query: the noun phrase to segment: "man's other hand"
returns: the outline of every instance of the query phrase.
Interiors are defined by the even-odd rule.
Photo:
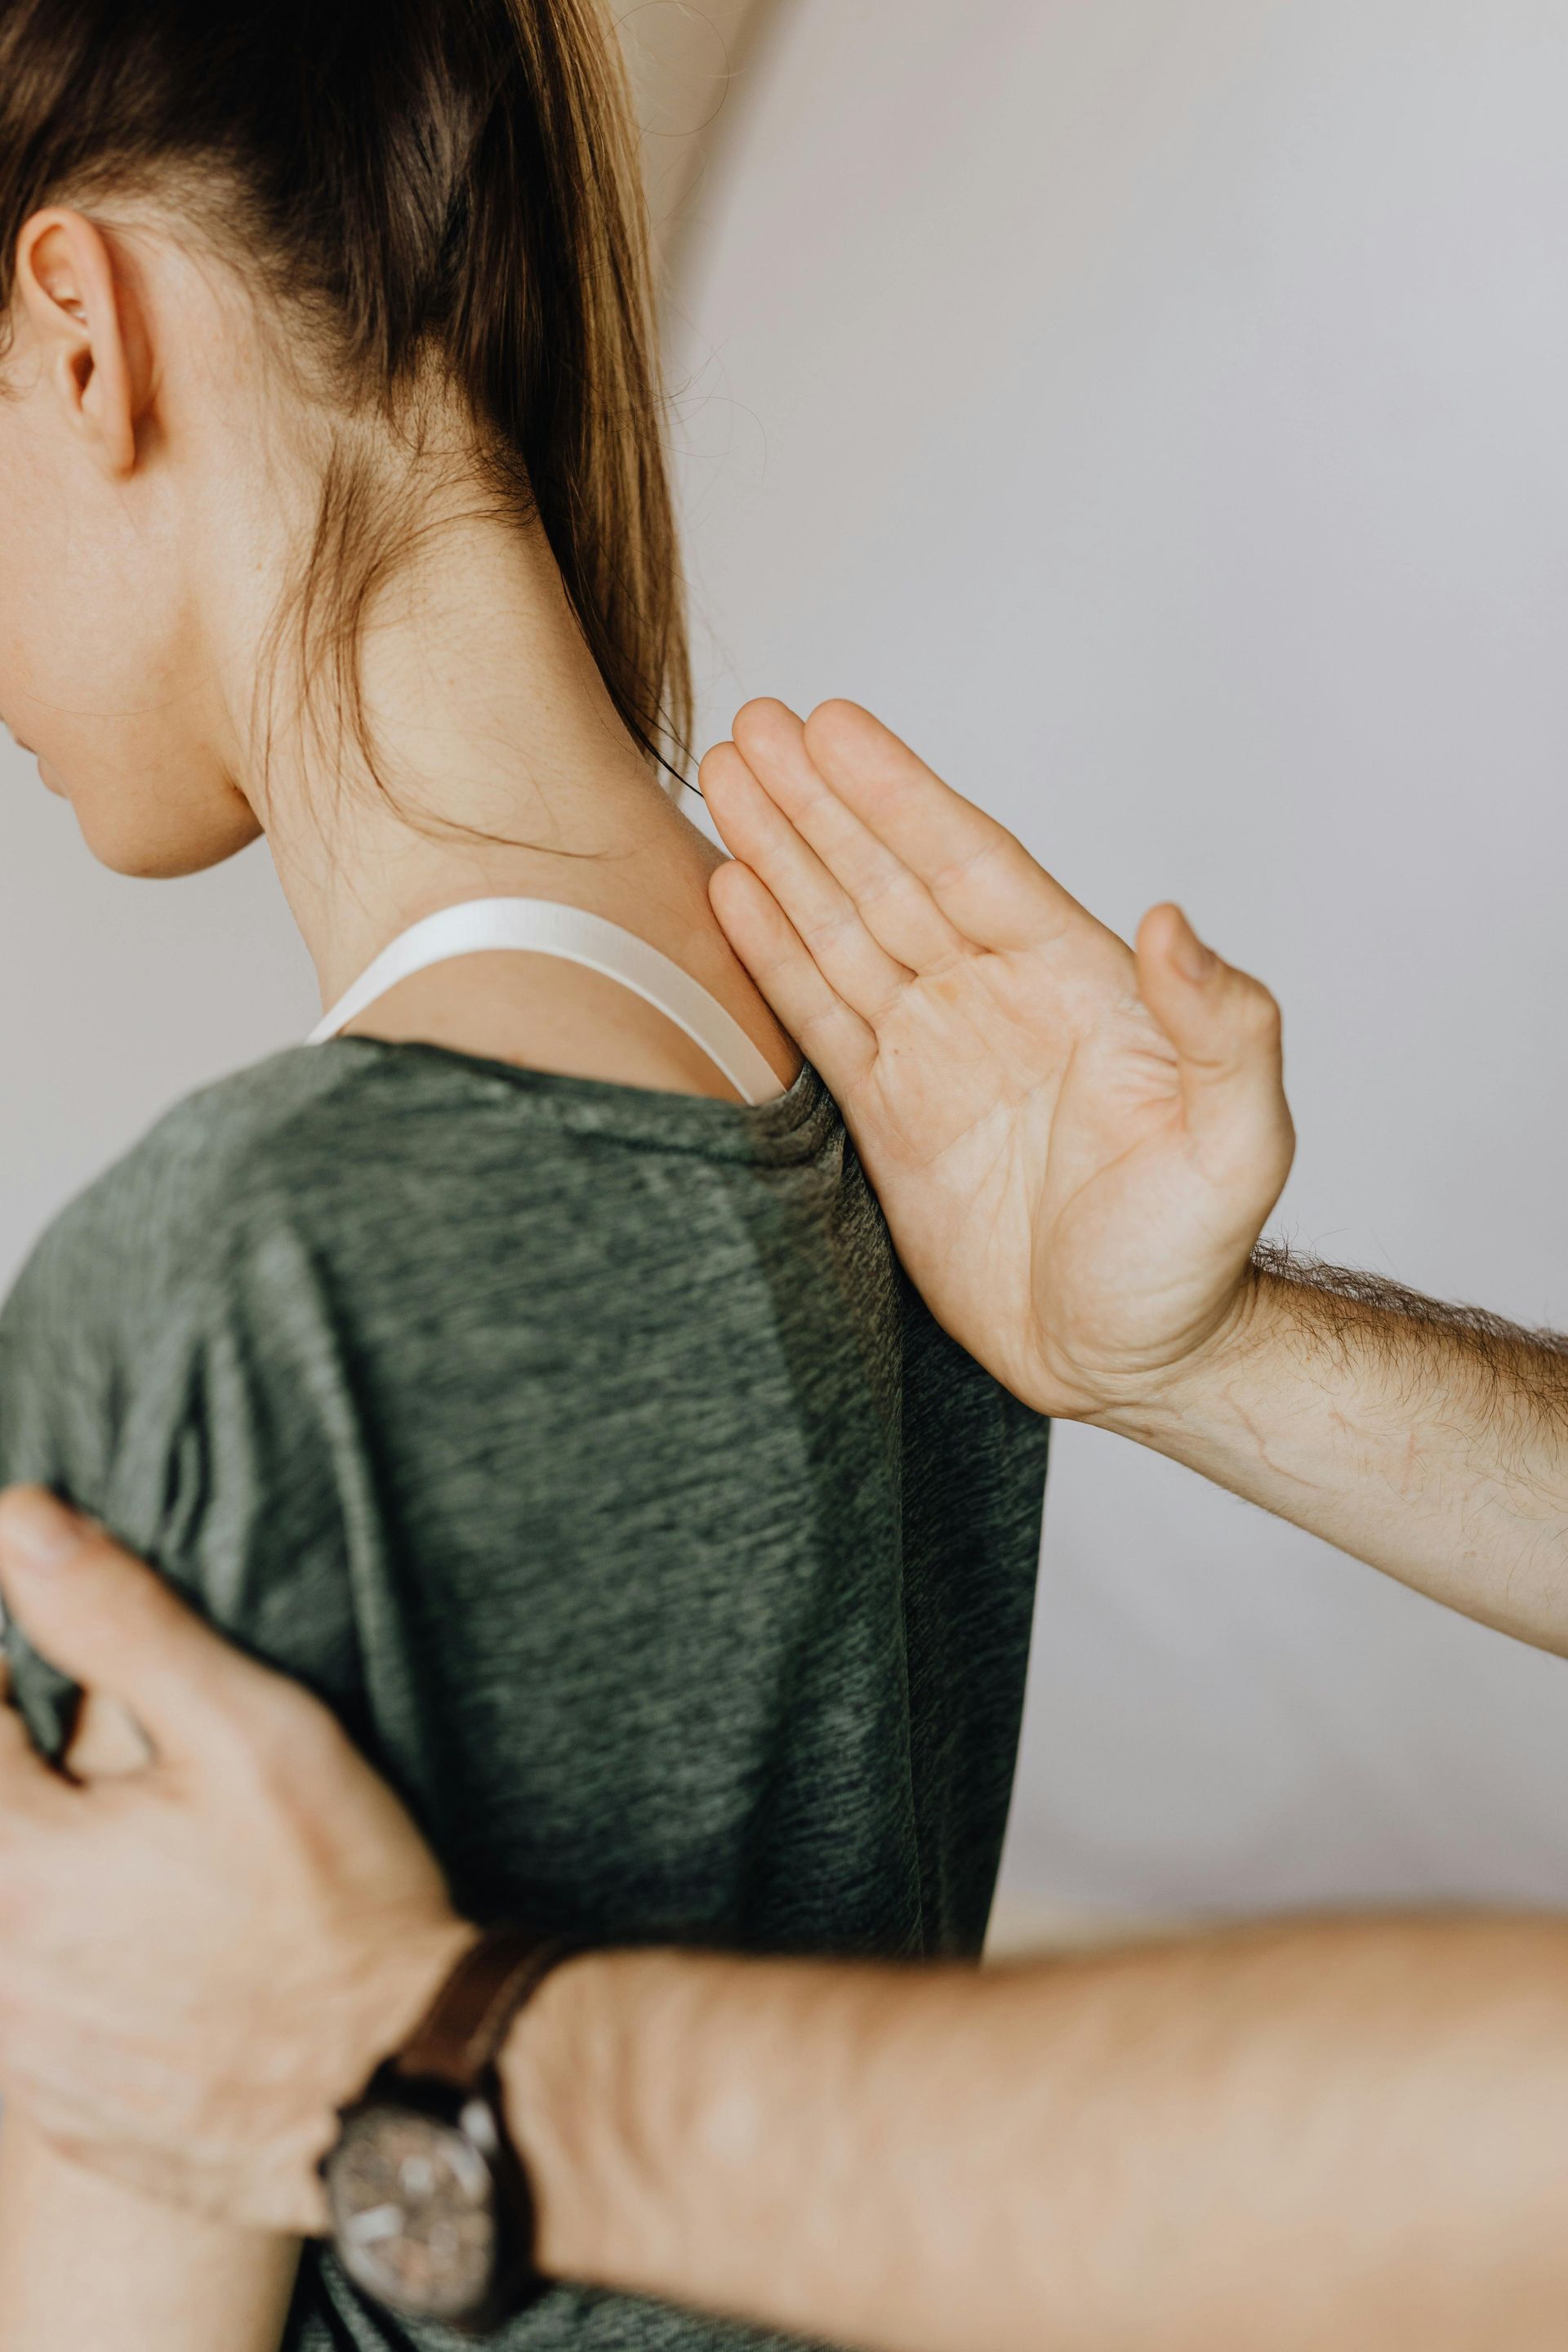
[[[40,1651],[91,1691],[96,1709],[115,1701],[138,1726],[149,1759],[133,1772],[88,1780],[50,1769],[33,1749],[18,1715],[0,1704],[0,2083],[63,2152],[142,2191],[272,2230],[314,2231],[325,2222],[316,2164],[333,2137],[334,2113],[411,2027],[471,1933],[454,1915],[438,1869],[405,1811],[353,1749],[330,1714],[297,1685],[245,1658],[196,1619],[156,1575],[39,1489],[14,1489],[0,1501],[0,1586],[6,1606]]]
[[[837,1098],[910,1275],[947,1329],[1020,1396],[1046,1413],[1104,1421],[1179,1390],[1184,1374],[1213,1360],[1247,1319],[1251,1254],[1289,1170],[1295,1139],[1282,1087],[1279,1012],[1268,991],[1202,946],[1174,905],[1146,915],[1132,950],[1079,906],[1005,830],[945,784],[870,714],[849,702],[828,702],[804,723],[779,702],[753,701],[701,766],[702,791],[733,860],[711,877],[712,905],[735,950]]]

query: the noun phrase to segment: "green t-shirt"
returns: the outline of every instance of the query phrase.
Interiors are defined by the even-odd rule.
[[[910,1956],[975,1953],[987,1918],[1013,1774],[1036,1573],[1047,1430],[940,1330],[906,1281],[836,1107],[809,1066],[784,1097],[755,1108],[526,1071],[427,1046],[350,1040],[277,1056],[188,1100],[62,1215],[37,1249],[0,1318],[0,1479],[49,1482],[156,1562],[230,1634],[321,1694],[410,1802],[472,1916],[517,1916],[597,1937],[699,1939],[771,1951]],[[739,2332],[647,2304],[563,2289],[502,2335],[504,2347],[676,2352],[747,2341]],[[363,2305],[327,2256],[310,2253],[288,2343],[297,2352],[455,2345],[442,2329],[402,2328]],[[69,1694],[11,1634],[18,1692],[39,1738],[58,1744]]]

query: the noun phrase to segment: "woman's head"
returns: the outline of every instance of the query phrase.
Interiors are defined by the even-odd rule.
[[[689,713],[684,643],[649,317],[642,214],[618,59],[593,0],[0,0],[0,710],[69,792],[95,846],[113,863],[163,872],[212,861],[255,829],[225,750],[228,682],[212,676],[212,578],[187,557],[226,499],[252,520],[271,512],[258,486],[288,482],[300,495],[277,500],[276,543],[241,551],[287,587],[271,615],[269,683],[287,693],[310,678],[324,714],[355,716],[357,629],[446,487],[543,532],[617,712],[646,751],[681,738]],[[183,437],[178,467],[159,442],[173,422]]]

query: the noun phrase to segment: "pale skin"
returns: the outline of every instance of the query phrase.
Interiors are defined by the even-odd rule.
[[[546,2267],[871,2346],[1137,2347],[1422,2345],[1432,2352],[1556,2346],[1568,2289],[1568,1928],[1554,1920],[1468,1920],[1292,1926],[994,1976],[799,1967],[668,1954],[606,1954],[574,1961],[523,2014],[504,2060],[514,2126],[539,2191]],[[733,945],[837,1090],[908,1265],[952,1329],[1034,1403],[1154,1441],[1476,1614],[1558,1639],[1551,1561],[1563,1545],[1556,1342],[1255,1268],[1251,1252],[1290,1160],[1276,1014],[1263,990],[1206,955],[1173,908],[1153,912],[1131,952],[865,713],[836,704],[805,724],[768,703],[746,711],[703,779],[725,836],[748,863],[716,873],[711,892]],[[399,2036],[467,1937],[414,1830],[313,1701],[224,1648],[144,1570],[34,1493],[0,1506],[0,1579],[41,1647],[143,1727],[153,1761],[128,1777],[73,1790],[45,1772],[15,1728],[0,1759],[0,2070],[52,2147],[130,2185],[273,2231],[320,2226],[314,2160],[331,2137],[333,2110]],[[235,1936],[236,1905],[270,1934]]]
[[[308,544],[330,427],[342,423],[281,382],[265,324],[235,274],[150,205],[128,202],[98,218],[62,205],[35,215],[20,237],[0,422],[0,501],[7,520],[0,590],[0,709],[101,860],[129,875],[175,875],[215,864],[262,834],[330,1003],[383,946],[424,913],[478,895],[540,895],[585,907],[633,930],[691,972],[739,1020],[787,1086],[800,1058],[727,944],[705,889],[720,853],[678,810],[621,726],[577,627],[544,538],[480,513],[457,419],[401,488],[405,514],[433,526],[371,614],[363,662],[366,711],[391,792],[352,773],[352,754],[300,713],[275,661],[269,626]],[[155,2207],[66,2161],[9,2108],[0,2143],[0,2347],[15,2352],[111,2341],[120,2352],[267,2352],[281,2331],[297,2254],[292,2239]],[[734,1098],[710,1062],[660,1014],[605,979],[558,961],[516,954],[472,958],[405,982],[354,1024],[355,1033],[429,1042],[614,1082]],[[72,1764],[84,1778],[133,1769],[144,1754],[122,1711],[102,1692],[89,1697]]]

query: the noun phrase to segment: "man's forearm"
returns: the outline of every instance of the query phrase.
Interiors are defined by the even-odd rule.
[[[504,2068],[514,2122],[540,2196],[542,2264],[552,2273],[892,2352],[1207,2352],[1234,2345],[1253,2352],[1384,2352],[1396,2341],[1436,2352],[1548,2352],[1568,2327],[1568,1927],[1549,1923],[1402,1922],[1286,1927],[983,1975],[779,1964],[658,1953],[590,1957],[562,1969],[520,2021]]]
[[[1303,1264],[1266,1249],[1235,1329],[1204,1361],[1174,1376],[1148,1402],[1102,1416],[1104,1425],[1134,1437],[1445,1603],[1537,1645],[1568,1653],[1568,1339],[1521,1330],[1476,1310],[1447,1307],[1368,1276]]]

